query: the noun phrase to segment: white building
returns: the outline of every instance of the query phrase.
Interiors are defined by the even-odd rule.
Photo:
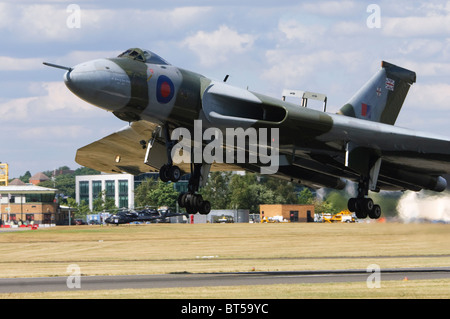
[[[104,190],[106,198],[110,198],[114,200],[115,204],[118,208],[123,208],[134,209],[134,182],[135,184],[134,176],[130,174],[103,174],[99,175],[94,175],[76,176],[76,202],[80,204],[82,200],[88,203],[91,211],[93,210],[93,202]]]
[[[106,198],[110,198],[114,200],[116,207],[120,208],[135,209],[134,196],[134,189],[147,178],[151,178],[158,179],[159,173],[147,173],[136,176],[129,174],[108,174],[92,175],[76,176],[76,186],[75,190],[77,203],[84,201],[89,204],[89,209],[93,212],[93,202],[104,190]],[[189,175],[185,175],[176,183],[174,183],[174,188],[180,193],[187,192]]]

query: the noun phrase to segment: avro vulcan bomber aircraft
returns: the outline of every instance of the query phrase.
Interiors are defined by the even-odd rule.
[[[45,63],[50,66],[65,69],[64,81],[69,90],[82,99],[96,106],[111,112],[120,119],[130,123],[124,129],[77,150],[76,160],[79,164],[105,172],[127,172],[135,175],[158,170],[162,181],[176,181],[184,174],[191,174],[187,193],[180,195],[177,203],[189,213],[209,213],[211,204],[197,193],[205,183],[210,171],[243,170],[260,173],[271,164],[266,173],[314,188],[325,188],[343,189],[349,180],[358,184],[357,196],[348,200],[348,208],[359,218],[380,218],[381,208],[368,197],[369,191],[392,190],[408,190],[417,191],[424,189],[440,192],[446,188],[447,183],[442,175],[450,172],[450,143],[447,138],[436,135],[398,127],[394,125],[409,89],[416,80],[416,73],[383,61],[380,70],[335,114],[313,109],[229,85],[224,81],[215,81],[201,75],[172,65],[151,51],[132,48],[113,58],[99,59],[68,67]],[[225,144],[216,144],[230,135],[230,129],[235,139]],[[175,153],[187,160],[175,161]],[[252,139],[255,131],[260,137],[256,140]],[[244,160],[238,156],[244,150]],[[254,156],[263,152],[264,156]],[[222,152],[227,156],[218,156]]]

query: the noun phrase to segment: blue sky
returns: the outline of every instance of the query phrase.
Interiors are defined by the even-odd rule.
[[[417,71],[417,82],[411,89],[396,124],[401,126],[450,136],[449,118],[450,114],[450,1],[244,1],[120,1],[52,0],[44,1],[0,1],[0,132],[1,136],[0,161],[10,164],[10,177],[17,177],[29,170],[32,174],[66,165],[74,169],[80,167],[74,160],[77,149],[122,128],[126,124],[113,116],[80,100],[67,89],[62,81],[63,71],[42,66],[43,61],[71,66],[90,59],[115,56],[129,47],[142,47],[154,51],[175,65],[221,80],[227,74],[231,74],[227,83],[279,98],[284,88],[313,91],[328,94],[328,112],[336,112],[379,68],[383,60]],[[66,23],[71,13],[66,10],[72,2],[80,7],[80,28],[69,28]],[[367,21],[373,12],[366,10],[370,4],[377,4],[380,10],[380,28],[368,28]]]

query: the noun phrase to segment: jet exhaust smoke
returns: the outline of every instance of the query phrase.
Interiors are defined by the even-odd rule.
[[[416,192],[407,191],[400,199],[397,206],[397,210],[401,219],[406,223],[417,222],[441,222],[450,223],[450,194],[431,196],[421,192],[416,193]]]

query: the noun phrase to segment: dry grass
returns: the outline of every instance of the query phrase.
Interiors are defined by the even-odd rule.
[[[434,224],[195,224],[154,224],[150,225],[129,225],[101,227],[97,226],[75,226],[0,234],[0,277],[57,276],[67,276],[66,267],[71,264],[79,264],[83,275],[149,274],[177,272],[209,272],[248,271],[254,269],[258,271],[338,269],[365,269],[370,263],[376,263],[383,268],[444,266],[450,265],[450,225]]]
[[[448,266],[450,262],[450,225],[434,224],[372,224],[166,224],[107,226],[74,226],[6,233],[0,233],[0,277],[68,276],[67,267],[71,264],[79,264],[83,275],[152,274],[178,272],[208,272],[313,270],[334,269],[366,269],[368,265],[375,263],[382,268],[426,267]],[[286,285],[157,289],[133,289],[98,291],[81,291],[11,294],[1,294],[0,298],[184,298],[256,298],[260,299],[287,298],[450,298],[449,279],[441,280],[383,281],[381,289],[368,289],[365,283],[296,284]]]

